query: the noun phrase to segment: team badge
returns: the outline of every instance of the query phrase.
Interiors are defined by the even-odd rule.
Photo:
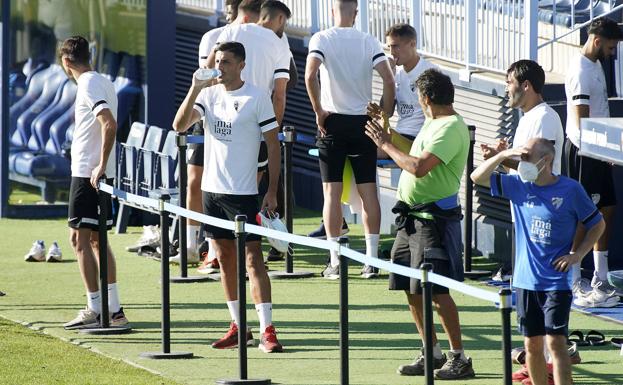
[[[238,101],[234,101],[234,108],[237,113],[239,108],[239,103]]]
[[[552,203],[555,208],[558,209],[562,206],[563,202],[563,198],[561,197],[553,197],[552,199]]]

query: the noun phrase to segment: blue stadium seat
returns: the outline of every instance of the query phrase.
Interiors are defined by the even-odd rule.
[[[116,78],[118,73],[121,62],[121,55],[113,51],[107,50],[109,49],[104,49],[103,58],[100,64],[98,72],[113,82]]]
[[[166,130],[156,126],[149,126],[144,143],[138,152],[136,178],[135,193],[140,195],[147,196],[149,191],[153,186],[152,178],[156,161],[157,163],[157,152],[161,151],[165,136]]]
[[[122,132],[127,123],[132,119],[131,114],[142,92],[140,75],[140,57],[122,53],[122,57],[117,75],[114,82],[114,86],[117,94],[118,100],[117,122],[119,131]]]
[[[176,131],[170,130],[167,135],[161,151],[157,152],[158,159],[156,160],[152,180],[153,184],[151,189],[172,189],[177,187],[178,174],[177,169],[178,149],[176,141]]]
[[[117,175],[116,182],[119,189],[130,192],[135,192],[134,187],[136,182],[137,158],[138,149],[144,145],[147,128],[144,124],[138,122],[134,122],[131,127],[128,137],[125,143],[120,143],[118,149]]]

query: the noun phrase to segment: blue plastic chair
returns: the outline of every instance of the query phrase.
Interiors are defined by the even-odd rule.
[[[161,151],[157,152],[158,159],[155,163],[155,167],[152,179],[153,183],[152,189],[172,189],[177,187],[178,174],[177,170],[178,150],[176,139],[177,136],[175,131],[169,130]]]
[[[138,151],[136,178],[135,192],[140,195],[147,196],[150,189],[153,188],[152,178],[157,158],[157,152],[161,151],[164,140],[166,131],[160,127],[154,126],[149,126],[143,146]]]
[[[142,147],[146,137],[147,127],[142,123],[136,122],[132,124],[126,143],[120,143],[118,148],[117,177],[116,179],[118,188],[130,192],[135,192],[134,187],[136,182],[137,158],[138,149]]]

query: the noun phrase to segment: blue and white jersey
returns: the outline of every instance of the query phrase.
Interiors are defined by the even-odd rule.
[[[569,253],[577,227],[580,222],[588,229],[600,221],[602,216],[581,185],[575,180],[562,176],[553,184],[545,186],[522,182],[518,175],[509,175],[494,173],[491,177],[491,195],[511,199],[515,219],[516,239],[516,258],[513,276],[513,287],[538,291],[571,290],[571,276],[567,273],[558,272],[553,265],[554,260]]]

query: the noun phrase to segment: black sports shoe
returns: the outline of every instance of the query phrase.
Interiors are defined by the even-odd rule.
[[[326,239],[326,232],[325,228],[324,223],[322,220],[319,226],[316,230],[315,230],[308,234],[309,237],[322,239]],[[346,235],[349,231],[349,229],[347,224],[344,218],[343,217],[343,221],[341,231],[341,235]]]
[[[361,269],[361,274],[362,278],[366,279],[375,278],[379,276],[379,269],[373,266],[366,265]]]
[[[281,261],[285,259],[284,253],[280,252],[272,246],[267,255],[266,260],[271,262],[274,261]]]
[[[425,371],[425,365],[424,348],[421,348],[421,354],[410,364],[401,365],[397,370],[398,374],[409,376],[423,376]],[[443,353],[441,358],[433,358],[433,365],[434,369],[440,369],[447,361],[447,357]]]
[[[476,376],[472,366],[472,362],[471,358],[462,359],[460,353],[456,353],[448,352],[449,359],[441,368],[434,371],[435,377],[437,379],[451,380],[472,377]]]

